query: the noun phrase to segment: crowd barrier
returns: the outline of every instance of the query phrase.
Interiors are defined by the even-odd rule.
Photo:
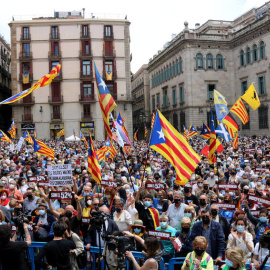
[[[170,270],[179,269],[174,267],[176,266],[174,265],[181,265],[184,263],[185,257],[181,257],[177,258],[174,258],[170,259],[169,263],[164,264],[163,258],[162,261],[161,266],[161,270],[166,270],[164,269]],[[43,247],[45,243],[43,242],[32,242],[32,243],[29,247],[29,254],[31,262],[32,268],[32,270],[35,270],[35,266],[34,259],[35,248],[41,248]],[[96,256],[99,252],[99,248],[97,247],[92,247],[91,245],[90,249],[93,259],[91,263],[92,265],[92,269],[96,269]],[[140,252],[133,251],[132,253],[133,255],[136,259],[143,258],[144,258],[144,255]],[[262,270],[270,270],[270,265],[265,265],[264,269]],[[246,270],[250,270],[250,264],[246,264]],[[129,270],[129,265],[127,260],[127,270]],[[104,262],[102,262],[102,268],[100,269],[104,269]],[[86,267],[83,269],[85,270],[88,268]]]

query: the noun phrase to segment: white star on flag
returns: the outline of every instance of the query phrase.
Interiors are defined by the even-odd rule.
[[[102,86],[104,90],[106,89],[106,85],[104,81],[101,79],[101,81],[98,85],[98,86]]]
[[[119,122],[122,126],[123,123],[121,119]]]
[[[159,139],[161,139],[161,137],[164,141],[165,140],[165,136],[162,129],[159,131],[156,132],[159,134]]]

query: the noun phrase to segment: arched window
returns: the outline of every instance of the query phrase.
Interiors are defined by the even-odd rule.
[[[253,51],[252,49],[253,58],[253,62],[257,61],[258,60],[258,56],[257,45],[253,45]]]
[[[179,73],[183,72],[182,71],[182,58],[180,56],[179,63]]]
[[[268,128],[268,106],[262,105],[261,105],[258,110],[259,122],[259,128],[261,129]]]
[[[178,130],[178,116],[175,112],[173,115],[173,125],[176,130]]]
[[[222,55],[220,54],[219,53],[216,57],[216,68],[219,69],[224,69],[224,60]]]
[[[206,65],[207,69],[213,69],[214,67],[214,63],[213,65],[214,60],[213,62],[213,58],[212,54],[207,54],[206,59]]]
[[[240,66],[244,66],[244,52],[245,51],[241,50],[240,55]]]
[[[248,46],[246,53],[246,63],[249,64],[250,64],[251,60],[250,53],[250,49]]]
[[[200,53],[199,52],[196,56],[196,68],[199,69],[203,69],[204,65],[203,67],[203,55]]]
[[[260,44],[260,59],[264,59],[265,57],[265,46],[263,40]]]

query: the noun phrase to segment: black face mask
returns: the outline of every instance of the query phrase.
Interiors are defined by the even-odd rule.
[[[177,185],[173,185],[174,190],[175,189],[178,189],[180,187]]]
[[[185,233],[188,233],[190,230],[190,228],[186,228],[182,227],[182,231]]]
[[[211,200],[211,204],[213,204],[217,203],[217,201]]]
[[[66,211],[66,216],[67,218],[71,218],[72,216],[72,212],[68,211]]]
[[[173,201],[173,196],[172,195],[168,195],[168,200]]]
[[[206,200],[204,199],[200,199],[199,202],[201,206],[205,206],[206,204]]]
[[[196,255],[201,256],[205,251],[206,250],[195,249],[194,250],[196,254]]]
[[[203,186],[204,190],[208,190],[208,186],[206,185]]]
[[[189,193],[189,188],[184,188],[184,193]]]
[[[34,198],[33,197],[33,195],[31,194],[27,194],[27,197],[30,199]]]
[[[248,194],[249,190],[245,189],[243,192],[244,194]]]
[[[218,210],[216,209],[212,209],[211,212],[212,216],[215,216],[213,217],[217,216],[218,212]]]
[[[210,222],[210,218],[207,216],[203,216],[202,219],[203,224],[209,224]]]
[[[179,199],[174,199],[174,203],[177,204],[178,204],[182,201]]]
[[[230,200],[224,200],[224,203],[230,203]]]

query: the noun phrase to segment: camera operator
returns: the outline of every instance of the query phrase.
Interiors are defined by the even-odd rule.
[[[14,242],[16,238],[16,232],[12,238],[12,231],[10,226],[8,225],[1,225],[0,228],[0,262],[3,270],[15,269],[18,270],[25,270],[29,268],[27,268],[26,259],[26,252],[29,245],[31,245],[31,238],[28,229],[28,224],[23,222],[24,235],[25,233],[26,241]]]

